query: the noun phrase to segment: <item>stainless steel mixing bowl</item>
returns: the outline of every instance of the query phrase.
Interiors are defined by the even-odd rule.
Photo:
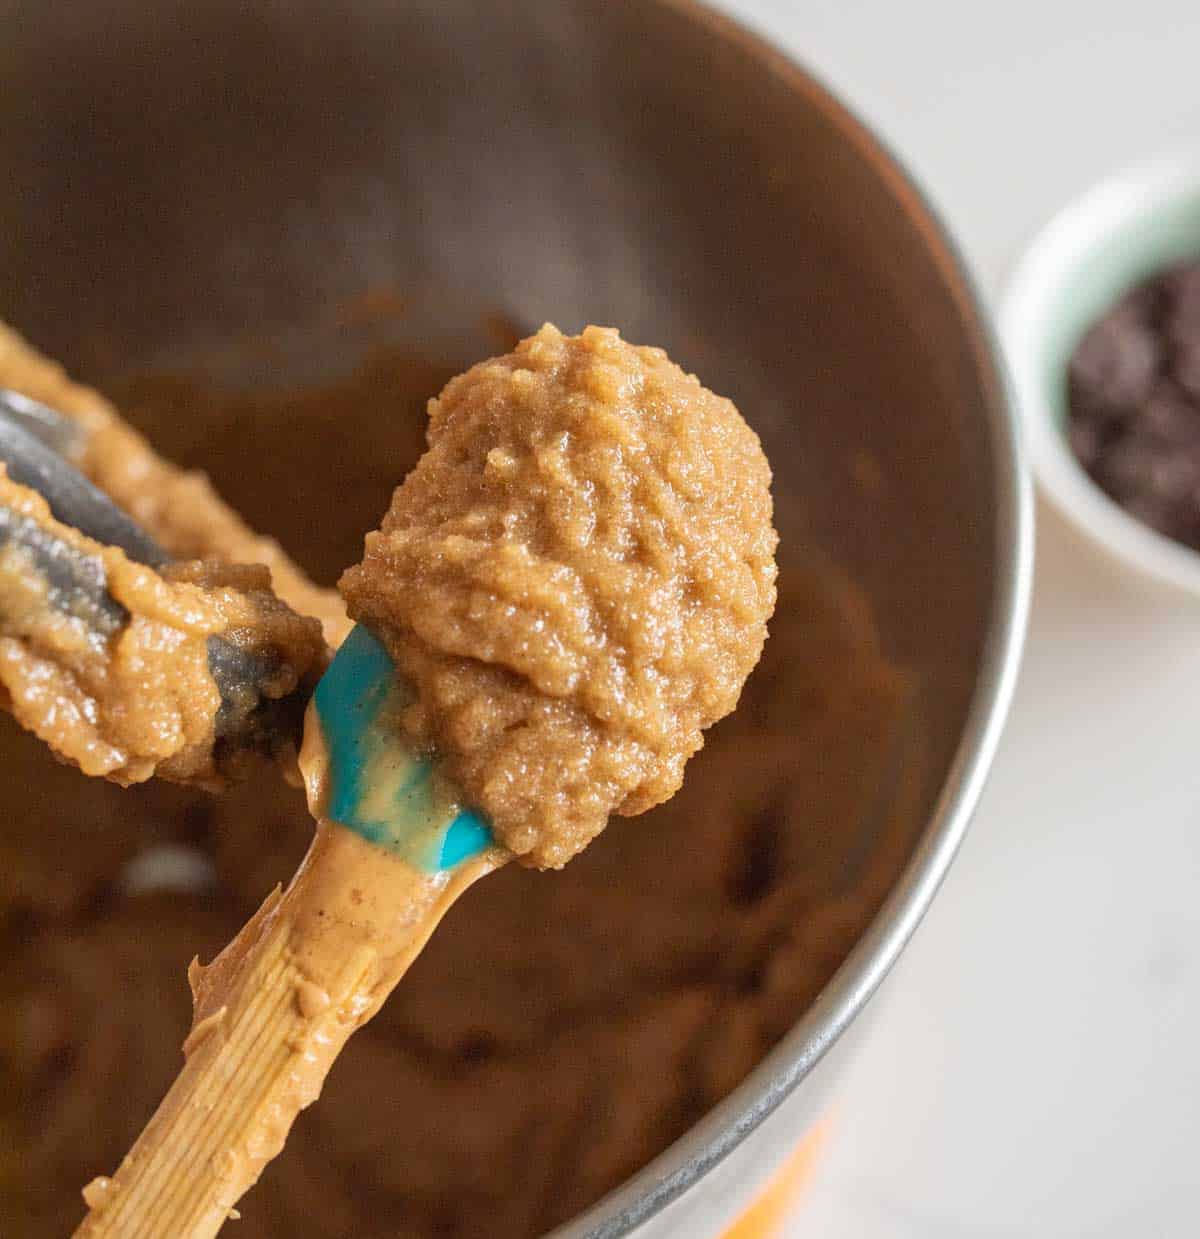
[[[882,911],[816,1003],[737,1091],[652,1164],[559,1235],[622,1236],[648,1220],[644,1234],[710,1234],[784,1142],[777,1136],[727,1157],[782,1101],[797,1132],[824,1104],[821,1060],[853,1021],[921,918],[959,844],[991,760],[1014,679],[1029,579],[1030,513],[1020,453],[992,336],[950,241],[918,191],[874,137],[809,75],[735,24],[684,2],[632,0],[437,0],[247,3],[242,0],[81,0],[73,5],[17,5],[1,47],[0,314],[86,377],[121,359],[131,369],[216,343],[245,329],[283,330],[301,310],[377,287],[453,290],[522,322],[616,322],[630,339],[654,341],[738,403],[762,435],[775,467],[782,539],[819,547],[847,569],[869,594],[889,654],[918,673],[928,755],[912,858]],[[854,459],[869,450],[887,482],[867,505],[854,482]]]

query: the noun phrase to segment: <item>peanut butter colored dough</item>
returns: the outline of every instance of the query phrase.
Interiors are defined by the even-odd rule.
[[[11,482],[0,463],[0,504],[100,564],[108,594],[128,613],[116,632],[99,631],[85,616],[66,613],[51,601],[51,587],[28,552],[15,540],[0,546],[0,589],[4,618],[0,631],[0,701],[59,756],[85,773],[128,785],[154,776],[220,788],[229,769],[218,767],[216,727],[222,700],[209,668],[208,638],[219,633],[247,652],[267,656],[274,669],[262,688],[266,697],[282,698],[316,676],[324,664],[325,647],[317,621],[296,615],[270,592],[268,571],[260,566],[192,562],[169,565],[160,572],[129,560],[120,549],[100,545],[54,520],[40,494]]]
[[[555,875],[505,868],[465,896],[381,1012],[350,1040],[318,1104],[299,1117],[285,1150],[241,1204],[240,1239],[532,1239],[571,1217],[660,1152],[733,1088],[807,1007],[868,923],[908,855],[914,792],[906,775],[893,795],[893,778],[910,708],[911,681],[883,658],[865,600],[834,572],[795,563],[784,566],[774,632],[736,713],[715,727],[678,794],[643,822],[614,821],[602,839]],[[46,818],[21,841],[25,866],[61,872],[63,832],[72,839],[73,896],[59,889],[51,906],[32,875],[12,894],[0,887],[0,912],[20,919],[2,940],[7,963],[0,977],[0,1216],[21,1239],[61,1239],[83,1215],[79,1186],[117,1163],[176,1073],[192,1010],[180,960],[214,957],[276,882],[291,875],[313,832],[301,794],[256,779],[220,798],[154,781],[126,792],[53,765],[35,743],[0,716],[0,774],[11,771],[3,802],[26,815],[17,763],[35,773]],[[107,894],[130,856],[164,841],[189,843],[217,862],[217,883],[204,896]],[[873,818],[885,794],[890,811],[881,823]]]
[[[443,873],[429,873],[337,824],[320,821],[310,850],[285,893],[275,892],[211,966],[190,973],[197,1008],[179,1076],[110,1180],[91,1182],[80,1237],[215,1235],[284,1144],[295,1117],[314,1100],[349,1035],[377,1013],[456,898],[519,851],[540,867],[560,866],[601,832],[614,808],[630,816],[672,796],[705,728],[732,710],[762,649],[776,588],[769,469],[757,438],[733,407],[672,365],[662,351],[625,346],[615,331],[591,328],[569,341],[549,325],[506,358],[474,367],[430,403],[429,448],[393,499],[381,536],[369,536],[365,563],[342,578],[345,589],[391,641],[398,675],[417,695],[391,724],[427,740],[468,799],[489,814],[500,841]],[[330,776],[322,730],[334,722],[311,706],[300,763],[313,813],[324,819]],[[315,987],[324,992],[321,1007],[297,998]],[[448,671],[457,686],[454,698],[442,691]],[[473,734],[462,728],[464,692]]]
[[[770,469],[757,438],[730,401],[714,395],[657,349],[631,346],[615,330],[592,327],[571,338],[548,325],[507,355],[478,365],[450,382],[429,407],[428,449],[397,491],[380,530],[367,536],[364,558],[339,583],[351,615],[378,632],[419,699],[403,721],[416,743],[436,750],[503,843],[528,865],[559,868],[601,831],[611,813],[634,816],[669,798],[681,786],[684,764],[702,745],[701,731],[734,709],[746,678],[759,659],[776,597]]]
[[[97,391],[73,382],[58,364],[42,356],[12,329],[0,322],[0,385],[20,392],[72,418],[84,432],[75,464],[147,530],[168,553],[182,560],[212,560],[263,565],[270,571],[270,587],[299,614],[319,618],[329,644],[338,644],[349,627],[341,601],[333,591],[316,587],[274,540],[256,534],[219,496],[203,474],[185,471],[158,456],[147,441],[121,418],[112,404]]]
[[[715,726],[679,794],[641,823],[614,821],[602,842],[552,876],[506,867],[463,899],[381,1013],[350,1042],[319,1105],[301,1115],[285,1150],[242,1204],[241,1239],[531,1239],[573,1216],[668,1146],[732,1088],[809,1005],[872,917],[907,858],[923,794],[912,679],[884,656],[866,598],[833,567],[799,557],[794,543],[764,655],[734,715]],[[4,1236],[57,1239],[83,1215],[79,1186],[120,1159],[176,1072],[192,1009],[179,961],[214,957],[277,882],[290,877],[313,832],[301,793],[259,778],[218,797],[156,780],[124,790],[53,762],[42,744],[0,714],[0,798],[10,819],[0,849],[0,1217]],[[237,397],[235,436],[227,392],[135,375],[115,388],[149,438],[179,451],[179,425],[227,428],[203,462],[223,492],[240,498],[260,486],[264,454],[309,452],[313,427],[328,437],[356,409],[352,425],[379,429],[348,437],[344,464],[379,487],[367,503],[295,458],[313,486],[304,505],[280,503],[276,530],[309,572],[337,563],[332,536],[352,547],[388,490],[378,459],[382,437],[397,476],[416,460],[425,397],[438,386],[397,356],[380,359],[329,391],[246,391]],[[128,892],[124,876],[162,846],[185,847],[216,865],[214,884],[199,894]]]

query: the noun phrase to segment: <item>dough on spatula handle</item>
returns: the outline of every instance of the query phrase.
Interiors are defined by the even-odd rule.
[[[84,1190],[89,1212],[75,1233],[81,1239],[119,1239],[134,1234],[150,1239],[204,1239],[217,1233],[239,1200],[282,1147],[297,1113],[317,1099],[329,1068],[351,1034],[371,1018],[415,958],[448,908],[471,884],[503,863],[507,855],[496,847],[445,872],[424,872],[336,824],[322,823],[303,864],[285,893],[275,890],[241,932],[206,969],[194,964],[189,974],[195,1005],[192,1031],[184,1043],[185,1065],[161,1105],[113,1177],[96,1180]]]

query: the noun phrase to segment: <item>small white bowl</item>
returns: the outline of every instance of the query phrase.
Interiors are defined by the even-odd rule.
[[[1035,239],[1011,278],[1001,304],[1000,331],[1010,365],[1035,475],[1046,498],[1082,531],[1126,563],[1159,580],[1200,596],[1200,554],[1158,533],[1126,513],[1089,478],[1066,442],[1067,368],[1071,354],[1085,331],[1123,292],[1166,267],[1189,258],[1200,259],[1200,143],[1190,151],[1162,157],[1107,179],[1060,212]]]

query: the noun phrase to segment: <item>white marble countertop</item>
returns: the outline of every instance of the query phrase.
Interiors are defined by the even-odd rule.
[[[827,1152],[787,1239],[1153,1239],[1200,1234],[1200,710],[1200,607],[1149,588],[1112,567],[1040,505],[1033,622],[1017,700],[991,783],[970,838],[935,906],[881,997],[880,1015],[839,1103]],[[953,0],[725,0],[725,6],[817,70],[892,142],[940,206],[989,293],[994,295],[1029,237],[1055,209],[1103,174],[1169,145],[1200,137],[1200,6],[1187,0],[1011,0],[1006,4]]]

